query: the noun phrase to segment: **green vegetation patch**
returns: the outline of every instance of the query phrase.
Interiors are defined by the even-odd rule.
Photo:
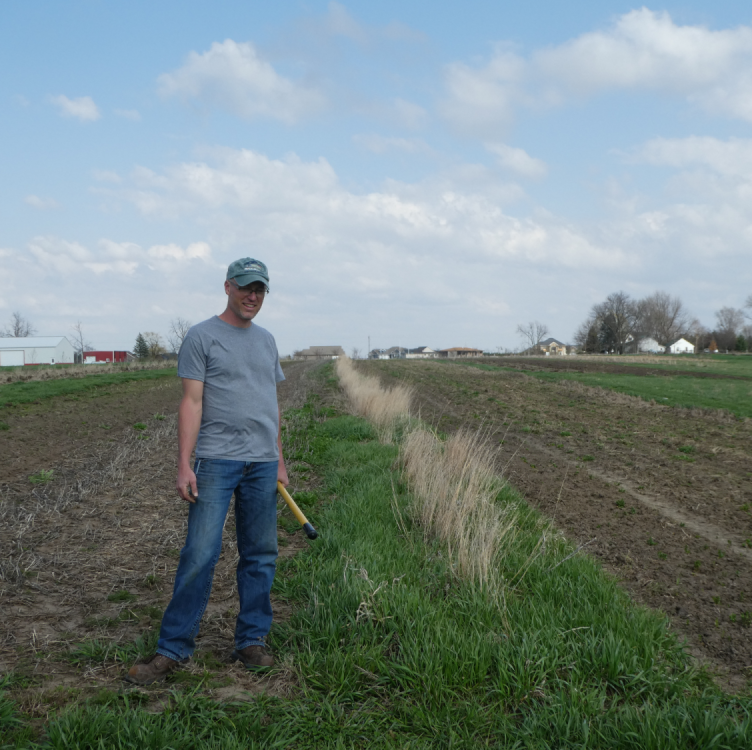
[[[177,376],[177,368],[134,371],[94,375],[77,378],[64,378],[49,380],[23,382],[19,381],[4,385],[0,385],[0,403],[15,405],[34,402],[51,398],[65,396],[76,398],[87,395],[97,395],[100,389],[133,381],[153,380]]]
[[[560,372],[543,372],[535,371],[528,374],[546,382],[555,382],[565,380],[572,380],[586,385],[604,388],[666,405],[691,408],[695,407],[726,410],[740,417],[752,417],[752,383],[742,380],[728,380],[695,378],[688,376],[639,376],[615,374],[568,373]]]
[[[137,704],[141,690],[109,695],[58,715],[45,727],[49,747],[394,748],[682,748],[747,748],[752,727],[752,700],[725,696],[694,668],[660,614],[633,606],[625,593],[593,562],[550,533],[543,545],[541,518],[524,505],[516,538],[503,562],[507,587],[503,601],[491,599],[484,590],[459,580],[442,545],[428,542],[410,519],[410,496],[396,471],[397,447],[380,444],[367,424],[350,416],[325,419],[312,405],[289,415],[290,461],[306,461],[322,480],[312,521],[321,535],[305,552],[279,561],[274,594],[296,606],[292,618],[272,628],[271,643],[280,665],[276,673],[294,681],[290,699],[259,694],[249,703],[220,704],[201,694],[201,676],[182,686],[173,680],[173,698],[160,714],[148,712]],[[116,646],[90,641],[72,648],[71,658],[79,664],[114,658],[125,663],[152,644]],[[14,705],[0,703],[0,732],[19,718]],[[504,490],[496,502],[520,502],[512,490]]]

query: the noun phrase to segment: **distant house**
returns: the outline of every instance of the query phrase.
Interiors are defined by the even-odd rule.
[[[104,363],[116,363],[126,362],[128,359],[128,351],[103,350],[98,351],[86,351],[83,355],[83,364]]]
[[[624,354],[633,353],[663,353],[666,347],[660,345],[654,338],[650,337],[635,338],[630,335],[625,343],[624,350]]]
[[[345,352],[341,346],[313,346],[295,353],[295,358],[310,359],[337,359],[338,357],[345,356]]]
[[[538,349],[543,353],[547,355],[567,355],[567,345],[553,338],[548,338],[538,344]]]
[[[423,346],[407,350],[406,357],[408,359],[421,359],[434,358],[438,356],[438,352],[426,346]]]
[[[382,356],[379,358],[396,359],[406,358],[406,356],[408,351],[405,347],[394,346],[382,351],[384,356]]]
[[[17,366],[47,364],[74,364],[74,348],[65,336],[51,336],[49,337],[22,337],[0,338],[0,366]]]
[[[684,338],[680,338],[667,346],[666,349],[667,353],[674,354],[695,353],[695,346]]]
[[[466,358],[479,357],[483,356],[483,350],[465,347],[453,347],[438,351],[438,356],[442,358],[447,358],[451,359],[458,358]]]

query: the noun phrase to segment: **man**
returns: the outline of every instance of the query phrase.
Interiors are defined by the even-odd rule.
[[[234,493],[238,553],[237,580],[240,608],[236,623],[234,657],[250,669],[266,669],[275,663],[264,642],[272,622],[270,594],[277,558],[276,505],[276,482],[289,483],[282,453],[276,384],[284,379],[273,336],[254,322],[270,287],[266,265],[249,257],[230,263],[225,281],[226,311],[189,329],[178,356],[178,375],[182,378],[183,396],[179,407],[177,492],[189,504],[188,531],[176,574],[173,596],[164,614],[156,654],[146,663],[133,666],[124,679],[143,686],[162,679],[193,654],[200,621],[210,596],[214,568],[221,552],[222,533],[231,497]],[[190,457],[196,447],[194,470],[190,469]]]

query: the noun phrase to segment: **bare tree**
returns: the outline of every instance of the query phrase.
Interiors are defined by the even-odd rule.
[[[745,316],[743,310],[727,306],[722,308],[715,313],[717,325],[715,333],[715,337],[717,344],[720,349],[731,350],[735,349],[738,333],[744,325],[745,321]]]
[[[170,330],[167,337],[170,349],[174,354],[178,352],[188,331],[193,326],[191,322],[180,317],[178,317],[170,321]]]
[[[93,345],[85,338],[81,321],[79,320],[72,326],[73,332],[73,340],[74,348],[77,357],[77,361],[83,362],[84,352],[89,351],[93,349]]]
[[[356,360],[360,359],[361,352],[359,348],[357,347],[353,347],[351,351],[350,358],[354,360]]]
[[[34,336],[37,332],[31,322],[23,317],[20,312],[16,311],[11,314],[11,321],[9,326],[0,331],[0,337],[24,338]]]
[[[752,309],[752,294],[750,294],[747,298],[745,302],[745,308],[749,308]],[[745,313],[746,317],[752,319],[752,313]]]
[[[649,336],[653,338],[664,347],[672,343],[682,336],[688,333],[691,321],[691,317],[679,297],[673,297],[666,292],[658,291],[637,302],[635,306],[635,329],[634,334],[636,338]]]
[[[720,331],[736,333],[744,324],[744,319],[745,315],[743,310],[731,307],[724,307],[715,313],[716,316],[717,326]]]
[[[549,331],[546,325],[537,321],[533,321],[526,324],[518,324],[516,331],[527,345],[528,353],[534,353],[541,341],[548,335]]]
[[[623,354],[625,345],[633,335],[636,318],[636,305],[625,292],[617,292],[609,295],[604,302],[594,305],[592,311],[592,316],[597,322],[599,334],[599,343],[603,349]]]
[[[155,332],[144,332],[142,335],[145,341],[149,351],[149,358],[158,358],[167,352],[161,335]]]

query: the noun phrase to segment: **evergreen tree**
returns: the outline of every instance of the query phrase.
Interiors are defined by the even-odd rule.
[[[134,349],[134,354],[136,358],[141,359],[145,359],[149,358],[150,354],[149,347],[145,339],[140,332],[137,337],[136,342]]]

